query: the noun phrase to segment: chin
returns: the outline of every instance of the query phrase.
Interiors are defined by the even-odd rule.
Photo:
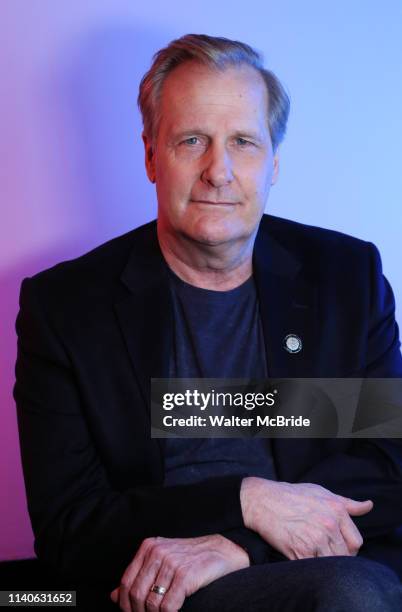
[[[197,221],[186,234],[190,238],[195,241],[210,246],[218,246],[227,243],[246,238],[245,228],[242,227],[237,223],[232,220],[228,220],[224,221],[215,219],[206,219],[204,218]]]

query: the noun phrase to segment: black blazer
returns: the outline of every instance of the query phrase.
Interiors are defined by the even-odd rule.
[[[172,338],[172,313],[166,266],[156,238],[156,223],[152,222],[105,244],[76,260],[65,262],[23,281],[17,322],[18,346],[15,390],[24,474],[37,556],[65,574],[84,581],[101,580],[113,589],[143,539],[149,536],[188,537],[219,532],[249,547],[255,561],[262,540],[243,526],[239,495],[241,476],[222,477],[197,484],[163,488],[164,473],[162,440],[150,439],[149,390],[151,377],[167,377]],[[333,232],[263,215],[254,250],[254,267],[270,377],[402,377],[402,364],[391,288],[382,275],[379,255],[374,245]],[[375,501],[372,513],[354,519],[365,539],[389,533],[402,522],[402,440],[357,439],[274,439],[271,446],[279,481],[318,483],[341,495]],[[295,333],[303,339],[303,351],[292,355],[282,348],[285,335]]]

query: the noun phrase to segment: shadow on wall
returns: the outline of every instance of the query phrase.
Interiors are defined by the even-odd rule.
[[[57,56],[50,52],[51,64],[41,76],[38,131],[45,140],[39,144],[45,149],[47,163],[38,168],[50,189],[48,202],[10,202],[10,214],[19,219],[28,219],[26,228],[19,221],[20,235],[24,237],[18,262],[0,273],[0,326],[1,342],[0,357],[1,379],[0,398],[2,410],[1,426],[2,436],[0,463],[0,480],[7,493],[0,502],[1,527],[0,538],[0,560],[33,556],[32,535],[27,512],[20,462],[15,406],[12,397],[16,351],[15,320],[17,314],[19,290],[22,279],[66,259],[73,258],[110,239],[154,218],[156,213],[154,189],[147,181],[144,169],[140,118],[136,108],[136,98],[140,79],[149,66],[153,52],[167,42],[166,34],[140,31],[117,25],[106,30],[91,32]],[[31,227],[26,205],[32,206],[40,218],[37,226]],[[40,226],[40,236],[47,236],[39,240],[34,231]]]

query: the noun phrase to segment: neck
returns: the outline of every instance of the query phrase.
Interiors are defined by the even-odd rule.
[[[218,245],[208,245],[195,242],[184,236],[173,235],[166,232],[158,225],[158,241],[165,260],[173,272],[184,281],[194,286],[210,290],[225,291],[235,288],[247,280],[252,274],[252,255],[256,232],[246,240]]]

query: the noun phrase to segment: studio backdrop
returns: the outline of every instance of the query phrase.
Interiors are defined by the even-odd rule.
[[[0,483],[0,560],[32,556],[32,540],[21,471],[15,407],[12,397],[16,343],[14,327],[21,280],[64,259],[72,258],[155,217],[156,200],[153,186],[148,183],[144,170],[140,117],[136,106],[137,86],[155,51],[184,33],[205,33],[243,40],[263,52],[268,67],[278,74],[291,96],[291,111],[287,136],[282,146],[279,183],[272,189],[267,208],[268,212],[309,224],[335,229],[374,242],[380,249],[385,273],[394,289],[398,306],[397,318],[402,319],[401,231],[402,173],[401,168],[402,116],[402,5],[400,0],[389,0],[382,6],[375,0],[339,0],[334,4],[313,0],[259,1],[215,0],[134,2],[130,0],[58,0],[3,0],[0,7],[1,58],[0,99],[0,169],[1,191],[0,253]]]

